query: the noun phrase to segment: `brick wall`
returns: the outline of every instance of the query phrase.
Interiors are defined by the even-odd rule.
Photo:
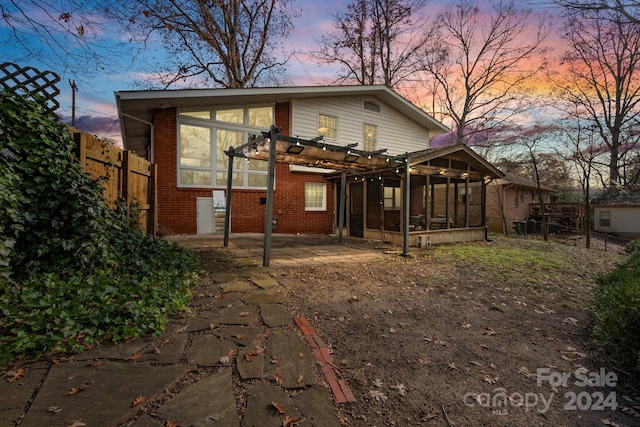
[[[158,234],[163,235],[186,234],[196,234],[197,228],[196,197],[212,197],[212,188],[177,188],[177,118],[175,109],[156,109],[154,113],[154,159],[158,167]],[[324,177],[316,174],[291,172],[287,164],[276,164],[276,189],[274,193],[273,217],[278,221],[275,233],[328,234],[331,230],[335,208],[335,193],[333,184],[325,181]],[[266,190],[234,190],[232,194],[231,224],[233,232],[264,232],[265,206],[260,204],[260,199],[266,197]],[[304,212],[304,182],[327,182],[327,211],[317,212]],[[290,127],[289,119],[290,111],[289,103],[276,104],[276,124],[282,127],[282,135],[288,135]]]

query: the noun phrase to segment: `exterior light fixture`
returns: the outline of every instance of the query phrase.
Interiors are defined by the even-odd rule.
[[[287,148],[286,152],[290,154],[300,154],[305,148],[299,141],[294,144],[289,144],[291,145]]]
[[[357,161],[360,156],[359,154],[353,153],[351,151],[347,151],[347,152],[344,159],[345,162],[353,162]]]
[[[465,179],[468,178],[469,174],[470,173],[465,172],[461,174],[461,178]]]
[[[445,175],[447,172],[447,170],[445,169],[440,169],[439,174],[440,175]]]

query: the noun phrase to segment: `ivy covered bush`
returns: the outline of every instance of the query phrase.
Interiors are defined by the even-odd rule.
[[[613,363],[621,369],[634,375],[636,379],[640,379],[640,316],[640,252],[634,252],[626,263],[622,264],[606,276],[599,278],[598,285],[594,297],[594,312],[596,321],[595,336],[598,341],[611,357]]]
[[[122,208],[111,210],[103,202],[101,185],[82,172],[74,153],[75,145],[69,129],[46,115],[39,104],[16,95],[0,91],[0,367],[14,358],[54,351],[77,351],[101,341],[117,341],[145,334],[159,334],[166,324],[167,315],[186,309],[198,262],[192,253],[172,243],[140,233]]]

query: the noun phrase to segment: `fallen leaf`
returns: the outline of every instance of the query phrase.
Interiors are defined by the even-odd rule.
[[[249,354],[245,354],[244,357],[245,361],[248,362],[252,362],[252,359],[250,355]]]
[[[8,374],[11,375],[7,378],[7,382],[12,383],[16,381],[20,378],[25,376],[26,375],[26,371],[24,369],[20,368]]]
[[[304,379],[304,375],[302,374],[300,374],[297,380],[297,383],[300,384]]]
[[[286,409],[284,407],[273,401],[272,400],[271,404],[274,409],[280,414],[284,414],[286,413]]]
[[[378,390],[373,390],[373,389],[369,391],[369,395],[373,398],[378,401],[386,401],[388,398],[388,396],[384,393]]]
[[[180,425],[182,422],[182,420],[174,421],[170,419],[167,419],[165,427],[180,427]]]
[[[286,416],[283,420],[282,426],[285,427],[287,427],[294,424],[301,420],[301,418],[299,417]]]
[[[611,426],[616,427],[620,427],[619,424],[616,423],[607,419],[600,419],[600,420],[602,424]]]
[[[396,328],[391,327],[390,329],[390,333],[393,333],[397,332]]]
[[[133,401],[131,406],[134,407],[141,403],[145,402],[147,399],[147,397],[140,395]]]
[[[94,361],[96,362],[91,362],[86,364],[86,366],[93,367],[98,367],[103,365],[103,362],[101,361]]]
[[[237,315],[239,315],[239,317],[247,317],[249,314],[249,312],[241,312]]]
[[[454,370],[458,369],[457,364],[456,366],[455,362],[451,362],[448,364],[449,368],[450,368]]]
[[[438,338],[437,336],[432,336],[430,337],[426,337],[425,339],[426,341],[441,345],[446,346],[446,343]]]
[[[480,362],[472,360],[471,360],[468,362],[476,366],[482,366],[484,365]]]
[[[161,352],[158,347],[154,347],[154,354],[158,355],[162,353]]]
[[[394,389],[398,391],[401,396],[405,396],[407,392],[406,393],[406,389],[403,383],[398,383],[394,386],[390,386],[391,389]]]
[[[252,356],[256,356],[260,353],[257,351],[251,351],[247,353],[247,355]]]
[[[564,319],[563,320],[562,322],[566,324],[575,326],[578,324],[578,320],[574,318],[568,317]]]
[[[230,361],[230,357],[228,356],[223,356],[219,358],[220,362],[220,363],[224,364],[228,364]]]
[[[163,346],[164,345],[172,343],[172,340],[167,338],[168,339],[164,339],[162,342]]]
[[[382,387],[383,383],[380,379],[374,379],[373,384],[374,386],[379,388]]]
[[[482,335],[495,335],[495,331],[490,327],[489,326],[485,326],[485,331],[482,332]]]
[[[217,327],[214,323],[210,323],[209,326],[211,330],[215,329]]]
[[[271,363],[277,365],[275,366],[279,366],[281,362],[282,357],[276,357],[278,358],[273,358],[271,359]]]
[[[73,423],[68,425],[68,427],[85,427],[87,424],[83,422],[81,421],[83,420],[75,420]]]
[[[235,354],[235,350],[232,349],[228,351],[227,356],[229,357],[233,357]]]
[[[276,381],[278,384],[282,384],[284,383],[284,379],[280,376],[280,374],[276,372],[275,374],[274,372],[274,377]]]
[[[63,410],[62,409],[62,408],[54,406],[50,406],[47,411],[53,413],[53,414],[58,413]]]
[[[461,326],[466,329],[469,329],[471,327],[470,323],[469,323],[465,321]]]
[[[134,353],[134,354],[124,359],[126,361],[133,360],[137,360],[143,357],[145,355],[142,353]]]
[[[301,359],[305,357],[305,354],[303,352],[299,352],[298,355],[300,359],[301,357]]]
[[[430,359],[425,357],[419,356],[417,359],[419,363],[429,366],[432,363]]]
[[[230,336],[239,340],[240,340],[245,337],[244,336],[243,334],[236,333],[238,334],[233,334]]]
[[[484,381],[490,384],[494,384],[498,382],[499,377],[495,375],[487,374],[484,377]]]

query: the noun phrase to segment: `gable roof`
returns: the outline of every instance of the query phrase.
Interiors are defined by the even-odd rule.
[[[510,174],[506,174],[503,178],[495,183],[501,185],[510,185],[535,191],[538,189],[537,184],[529,180]],[[547,186],[541,186],[540,190],[543,192],[554,193],[557,191]]]
[[[458,160],[466,162],[483,176],[491,178],[500,178],[504,176],[502,172],[470,148],[463,143],[444,147],[424,150],[407,154],[408,164],[412,166],[438,158],[449,158],[453,160]]]
[[[382,85],[359,86],[308,86],[228,89],[193,89],[126,91],[115,92],[115,97],[125,149],[131,149],[143,156],[150,141],[153,110],[157,108],[190,108],[241,105],[256,103],[286,102],[295,99],[308,98],[359,96],[376,97],[412,120],[428,129],[440,132],[448,132],[447,127],[425,112],[386,86]]]

